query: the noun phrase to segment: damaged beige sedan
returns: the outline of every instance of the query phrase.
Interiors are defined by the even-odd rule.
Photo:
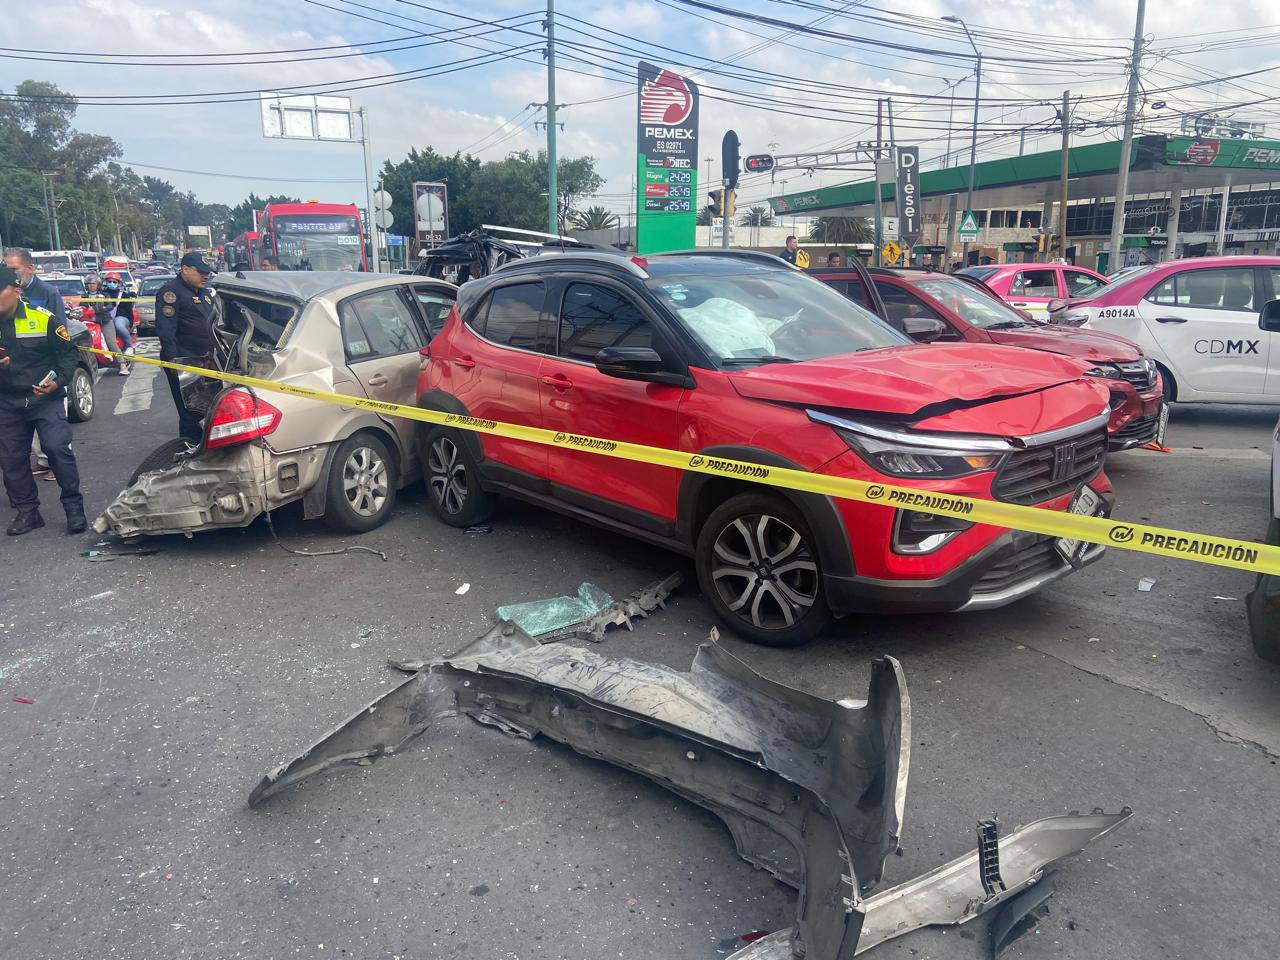
[[[253,389],[182,373],[183,401],[204,420],[201,443],[193,447],[181,440],[171,440],[144,459],[125,488],[94,523],[94,530],[127,538],[148,534],[174,534],[245,526],[267,511],[300,500],[306,518],[322,518],[335,529],[356,532],[371,530],[389,519],[398,489],[419,476],[415,422],[275,393],[263,397]],[[273,381],[402,404],[414,404],[420,353],[443,324],[457,294],[454,285],[429,278],[326,272],[254,272],[216,277],[216,354],[202,358],[180,358],[182,362]]]

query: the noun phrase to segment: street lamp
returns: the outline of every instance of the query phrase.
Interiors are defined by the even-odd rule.
[[[976,74],[970,158],[966,209],[971,211],[973,207],[973,200],[978,122],[982,65],[982,54],[978,49],[966,24],[960,17],[950,15],[940,18],[944,21],[961,26],[974,51],[976,58]],[[967,255],[969,243],[965,239],[962,246],[962,265],[968,267]]]

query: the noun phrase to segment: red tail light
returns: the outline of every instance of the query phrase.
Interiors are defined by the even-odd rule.
[[[282,415],[280,410],[264,400],[251,394],[247,390],[238,388],[225,392],[220,398],[210,420],[205,445],[206,449],[224,447],[242,443],[271,434],[277,428]]]

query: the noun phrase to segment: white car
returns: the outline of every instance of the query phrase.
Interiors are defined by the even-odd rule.
[[[1280,297],[1280,257],[1249,256],[1184,259],[1138,269],[1098,292],[1095,296],[1067,301],[1051,313],[1051,321],[1116,333],[1136,342],[1161,368],[1166,399],[1191,402],[1247,403],[1280,403],[1280,325],[1270,331],[1259,324],[1264,305]]]

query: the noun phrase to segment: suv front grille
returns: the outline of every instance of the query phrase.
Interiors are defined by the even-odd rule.
[[[1016,530],[1013,534],[1014,551],[986,571],[972,587],[972,596],[977,597],[987,594],[995,594],[1051,571],[1062,569],[1069,566],[1054,548],[1055,538]]]
[[[1145,358],[1134,361],[1118,363],[1116,365],[1120,371],[1122,378],[1132,385],[1139,392],[1144,392],[1154,387],[1156,378],[1153,366]]]
[[[1143,417],[1134,418],[1116,432],[1114,438],[1119,441],[1150,442],[1154,440],[1158,431],[1160,418],[1159,414]]]
[[[1014,452],[1008,456],[996,476],[992,490],[996,499],[1023,505],[1037,504],[1074,492],[1081,484],[1093,478],[1101,469],[1105,458],[1107,439],[1105,429],[1094,433],[1076,437],[1057,443]]]

